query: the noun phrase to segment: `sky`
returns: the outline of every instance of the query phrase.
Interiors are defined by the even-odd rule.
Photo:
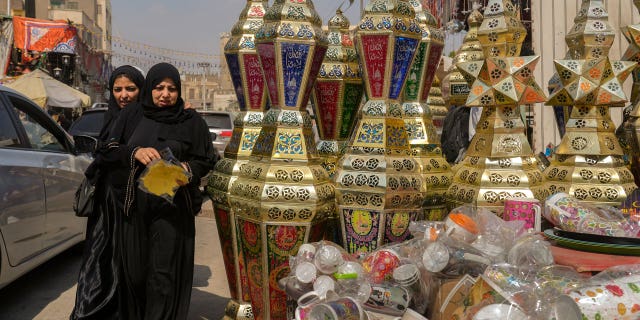
[[[230,32],[240,13],[246,4],[246,0],[111,0],[112,12],[112,36],[155,47],[212,55],[219,55],[219,38],[221,33]],[[344,0],[314,0],[314,5],[324,24],[334,15],[336,10]],[[359,1],[356,0],[351,8],[346,10],[348,3],[343,6],[343,10],[353,25],[359,21]],[[270,5],[274,0],[269,0]]]

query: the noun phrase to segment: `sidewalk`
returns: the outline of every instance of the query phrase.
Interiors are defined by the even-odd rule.
[[[189,319],[216,320],[221,319],[224,314],[224,309],[230,296],[217,229],[210,199],[203,204],[201,213],[196,219],[196,236],[194,278],[190,310]]]

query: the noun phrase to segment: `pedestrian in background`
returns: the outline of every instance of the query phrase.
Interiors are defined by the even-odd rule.
[[[68,120],[64,114],[65,113],[60,113],[58,116],[58,117],[57,121],[62,128],[66,131],[68,131],[70,126],[71,126],[71,122]]]
[[[190,302],[193,274],[195,230],[195,216],[201,209],[202,195],[199,189],[200,180],[213,168],[215,153],[206,123],[194,109],[185,109],[181,93],[180,73],[173,65],[161,63],[154,66],[148,71],[141,95],[140,105],[123,111],[112,132],[107,146],[99,152],[98,156],[117,164],[128,173],[122,177],[127,180],[121,236],[122,274],[124,285],[121,301],[126,304],[126,313],[121,318],[128,319],[186,319]],[[185,170],[191,173],[191,178],[178,189],[172,202],[139,189],[137,181],[144,168],[154,160],[161,158],[159,150],[169,149]]]
[[[121,266],[118,230],[122,222],[124,195],[127,180],[121,178],[128,173],[116,165],[103,161],[102,157],[97,157],[87,170],[85,174],[96,181],[96,205],[93,213],[88,219],[84,253],[78,279],[75,304],[70,319],[122,319],[122,306],[120,302],[121,274]],[[111,92],[100,135],[98,145],[105,144],[123,108],[137,103],[144,80],[142,73],[135,67],[126,65],[117,68],[113,71],[109,81],[109,87]]]

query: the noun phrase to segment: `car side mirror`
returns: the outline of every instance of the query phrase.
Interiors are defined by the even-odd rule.
[[[217,138],[217,133],[213,132],[210,132],[211,137],[212,141],[215,141]]]
[[[77,135],[73,137],[75,143],[76,151],[79,153],[94,153],[97,149],[98,144],[98,140],[96,138],[86,135]]]

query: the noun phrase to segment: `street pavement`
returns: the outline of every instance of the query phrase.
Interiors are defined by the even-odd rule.
[[[76,246],[30,272],[6,287],[0,290],[0,319],[25,320],[31,319],[46,320],[60,320],[67,319],[73,307],[75,299],[77,277],[81,259],[82,251],[81,246]],[[230,296],[228,288],[217,230],[210,200],[203,205],[203,211],[196,219],[195,269],[190,310],[188,319],[199,320],[221,319],[224,314],[224,308]]]

